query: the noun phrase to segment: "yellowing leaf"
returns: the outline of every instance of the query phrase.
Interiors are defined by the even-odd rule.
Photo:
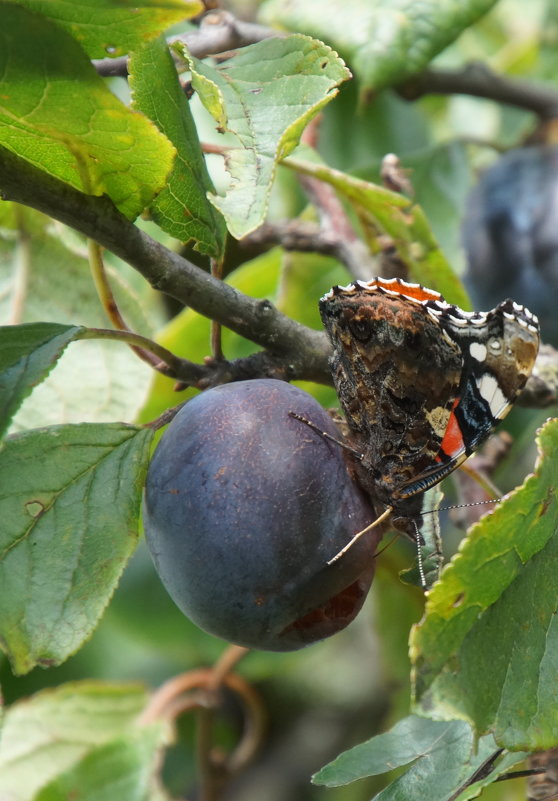
[[[129,53],[173,24],[203,12],[204,8],[201,0],[139,0],[79,0],[79,2],[64,0],[13,0],[19,4],[44,15],[65,29],[76,39],[91,58],[115,57]]]
[[[398,256],[407,267],[412,279],[441,292],[447,301],[466,309],[470,308],[470,302],[464,289],[448,263],[437,242],[421,207],[400,194],[319,163],[303,160],[292,156],[285,163],[300,173],[311,176],[330,184],[352,205],[362,225],[364,233],[372,251],[377,250],[378,234],[385,234],[392,240]]]
[[[106,87],[75,40],[63,30],[42,17],[16,5],[2,4],[0,35],[0,72],[2,79],[0,98],[0,144],[44,171],[89,194],[109,196],[117,207],[132,220],[149,204],[164,184],[174,158],[174,148],[149,120],[124,106]]]

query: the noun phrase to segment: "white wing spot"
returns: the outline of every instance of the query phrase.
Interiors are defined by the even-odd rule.
[[[486,361],[487,355],[487,350],[486,345],[479,342],[472,342],[469,347],[470,356],[479,362],[483,362]]]

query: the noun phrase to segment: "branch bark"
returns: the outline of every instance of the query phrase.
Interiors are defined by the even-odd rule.
[[[32,207],[56,219],[95,240],[139,271],[154,288],[174,297],[203,315],[218,322],[266,349],[268,354],[251,357],[245,366],[250,373],[258,363],[260,368],[277,371],[288,380],[300,378],[328,384],[332,382],[327,362],[330,349],[325,333],[308,328],[278,311],[270,301],[252,298],[210,275],[150,237],[119,212],[108,198],[88,195],[43,172],[5,148],[0,148],[0,197]],[[237,374],[244,365],[232,362]],[[228,363],[222,367],[233,369]]]
[[[464,94],[492,100],[500,103],[517,107],[534,113],[544,120],[558,116],[558,92],[547,86],[501,76],[493,72],[485,64],[474,62],[459,70],[427,70],[396,88],[400,96],[412,102],[427,94]]]
[[[86,194],[45,173],[6,149],[0,147],[0,198],[17,202],[43,212],[93,239],[138,270],[154,288],[176,298],[199,313],[222,324],[266,350],[229,363],[210,359],[202,366],[184,360],[179,377],[184,382],[201,388],[227,381],[260,377],[277,377],[286,380],[304,379],[325,384],[332,384],[328,363],[330,346],[325,333],[306,327],[278,311],[270,301],[252,298],[210,275],[150,237],[121,214],[106,196],[99,197]],[[554,376],[555,353],[548,355],[542,350],[533,374],[519,401],[531,407],[544,407],[557,397],[558,391]]]
[[[376,261],[362,240],[353,235],[349,238],[344,237],[335,231],[312,222],[292,220],[284,223],[265,223],[256,230],[242,239],[241,246],[250,249],[267,249],[275,245],[279,245],[288,251],[309,252],[318,253],[336,258],[345,265],[351,276],[356,279],[368,280],[378,273]]]
[[[195,31],[168,38],[169,45],[176,41],[180,41],[186,45],[193,56],[200,59],[210,55],[219,54],[234,49],[246,46],[274,36],[281,36],[280,32],[264,26],[236,19],[230,12],[223,10],[216,10],[208,12],[201,20],[199,28]],[[92,63],[99,75],[104,77],[115,76],[125,77],[128,73],[127,67],[128,55],[116,58],[93,59]]]

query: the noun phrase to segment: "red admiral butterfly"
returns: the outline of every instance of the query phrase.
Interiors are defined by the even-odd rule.
[[[335,387],[347,421],[349,453],[358,482],[370,497],[380,519],[391,515],[392,525],[415,540],[420,538],[420,519],[424,492],[438,483],[463,462],[490,434],[498,422],[507,414],[531,372],[539,347],[538,319],[524,307],[508,299],[489,312],[467,312],[446,302],[438,292],[402,280],[378,278],[335,287],[320,300],[320,313],[333,347],[331,365]]]

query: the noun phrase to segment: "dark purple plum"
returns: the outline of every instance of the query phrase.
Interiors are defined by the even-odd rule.
[[[353,619],[361,607],[373,577],[375,549],[379,535],[375,530],[364,536],[339,560],[328,567],[327,563],[353,535],[373,519],[373,511],[347,471],[343,449],[289,414],[292,410],[338,438],[339,433],[329,415],[307,392],[278,380],[264,379],[233,383],[210,389],[188,402],[176,415],[161,439],[150,464],[146,486],[144,518],[147,541],[162,582],[179,608],[203,629],[226,640],[262,650],[292,650],[336,633]]]
[[[558,347],[558,315],[556,311],[556,294],[558,290],[558,147],[554,145],[533,145],[510,150],[483,174],[469,196],[463,226],[463,240],[468,262],[464,278],[476,308],[490,308],[510,296],[525,305],[540,318],[542,340]]]

